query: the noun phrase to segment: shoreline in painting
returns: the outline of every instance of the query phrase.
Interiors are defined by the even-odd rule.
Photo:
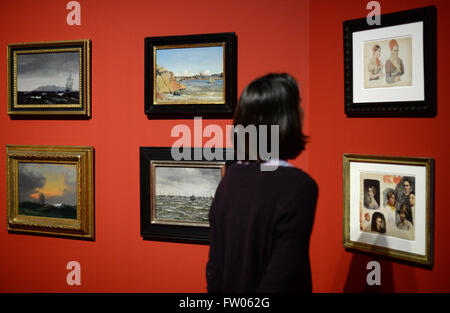
[[[213,103],[224,103],[224,88],[223,73],[206,75],[205,74],[201,74],[190,76],[176,76],[170,71],[163,67],[157,66],[156,77],[156,99],[155,103],[188,103],[192,102]]]
[[[202,102],[218,102],[223,101],[223,80],[216,80],[212,83],[208,80],[183,80],[184,89],[178,89],[171,93],[161,93],[159,100],[162,102],[195,102],[193,101]]]

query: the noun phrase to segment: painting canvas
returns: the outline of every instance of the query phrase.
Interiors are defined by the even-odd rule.
[[[94,216],[93,147],[75,146],[40,146],[6,145],[7,161],[7,228],[9,232],[67,237],[94,240]]]
[[[45,52],[23,53],[17,54],[17,104],[28,104],[32,105],[43,104],[76,104],[80,102],[80,79],[79,75],[80,59],[80,52],[75,52],[70,51],[66,52],[51,53]]]
[[[173,103],[187,104],[192,103],[225,103],[224,80],[224,45],[222,44],[217,46],[213,45],[209,46],[194,46],[181,48],[166,48],[156,49],[156,71],[155,75],[156,85],[154,104]]]
[[[68,41],[13,44],[8,44],[8,97],[8,113],[13,115],[17,114],[32,115],[81,115],[90,117],[90,40],[81,40],[79,41]]]
[[[76,165],[68,164],[36,163],[20,162],[18,165],[19,214],[33,216],[62,218],[77,219],[77,170]]]
[[[230,161],[226,161],[226,156],[232,154],[232,149],[220,148],[215,148],[215,155],[218,157],[213,160],[205,158],[205,148],[183,148],[183,159],[172,156],[172,147],[140,147],[140,166],[141,236],[146,240],[179,241],[193,243],[207,243],[209,239],[209,213],[216,191]]]
[[[222,168],[187,167],[183,165],[173,167],[160,166],[154,167],[155,173],[155,209],[155,221],[166,221],[190,223],[199,223],[208,226],[208,215],[212,200],[222,175]]]
[[[344,246],[348,248],[386,256],[416,264],[431,266],[433,262],[433,231],[434,160],[429,158],[379,156],[344,154]]]
[[[232,118],[237,100],[237,38],[235,33],[215,33],[208,34],[150,37],[145,37],[145,112],[149,119],[168,118],[192,118],[196,117],[209,118]]]

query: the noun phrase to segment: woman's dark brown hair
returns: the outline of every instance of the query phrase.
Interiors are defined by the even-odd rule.
[[[307,137],[303,134],[302,129],[303,112],[300,106],[300,98],[299,89],[296,81],[293,77],[286,73],[280,74],[271,73],[255,80],[248,85],[241,95],[233,124],[236,130],[236,125],[241,125],[246,128],[249,125],[255,125],[258,132],[258,141],[259,139],[259,125],[267,125],[268,129],[267,147],[271,152],[270,131],[270,125],[279,125],[279,159],[286,160],[296,158],[305,148]],[[233,133],[234,147],[236,151],[237,144],[236,131]],[[248,138],[246,138],[246,156],[248,159]]]

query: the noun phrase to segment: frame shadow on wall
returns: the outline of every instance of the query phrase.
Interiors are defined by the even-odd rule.
[[[347,248],[345,252],[353,252],[351,261],[348,269],[347,276],[343,289],[343,293],[396,293],[395,284],[393,263],[391,259],[378,255],[374,255],[368,252],[361,251],[355,252]],[[401,279],[403,283],[406,281],[409,289],[405,292],[417,292],[417,281],[415,272],[417,265],[409,266],[402,269],[402,274]],[[370,261],[377,261],[380,265],[380,274],[381,278],[380,285],[368,285],[367,280],[368,275],[374,270],[370,267],[367,270],[368,264]],[[413,265],[409,262],[401,260],[396,260],[397,263],[408,265]],[[384,236],[379,236],[377,240],[377,244],[381,244],[384,239]]]

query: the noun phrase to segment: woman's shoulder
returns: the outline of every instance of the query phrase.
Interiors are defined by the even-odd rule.
[[[264,179],[282,181],[286,181],[287,184],[300,183],[307,185],[312,185],[317,186],[315,180],[307,173],[301,169],[293,166],[289,166],[281,165],[274,167],[266,167],[257,163],[249,163],[245,164],[243,163],[235,162],[227,167],[225,173],[225,177],[231,178],[235,178],[241,176],[256,176]]]
[[[299,168],[295,167],[281,167],[277,168],[280,170],[280,175],[284,175],[289,176],[293,179],[301,181],[303,181],[308,184],[312,184],[316,185],[316,183],[314,179],[306,172]]]
[[[289,167],[279,166],[273,173],[274,178],[275,182],[284,192],[288,193],[305,192],[315,194],[318,192],[318,186],[315,180],[307,173],[301,169],[296,167]]]

